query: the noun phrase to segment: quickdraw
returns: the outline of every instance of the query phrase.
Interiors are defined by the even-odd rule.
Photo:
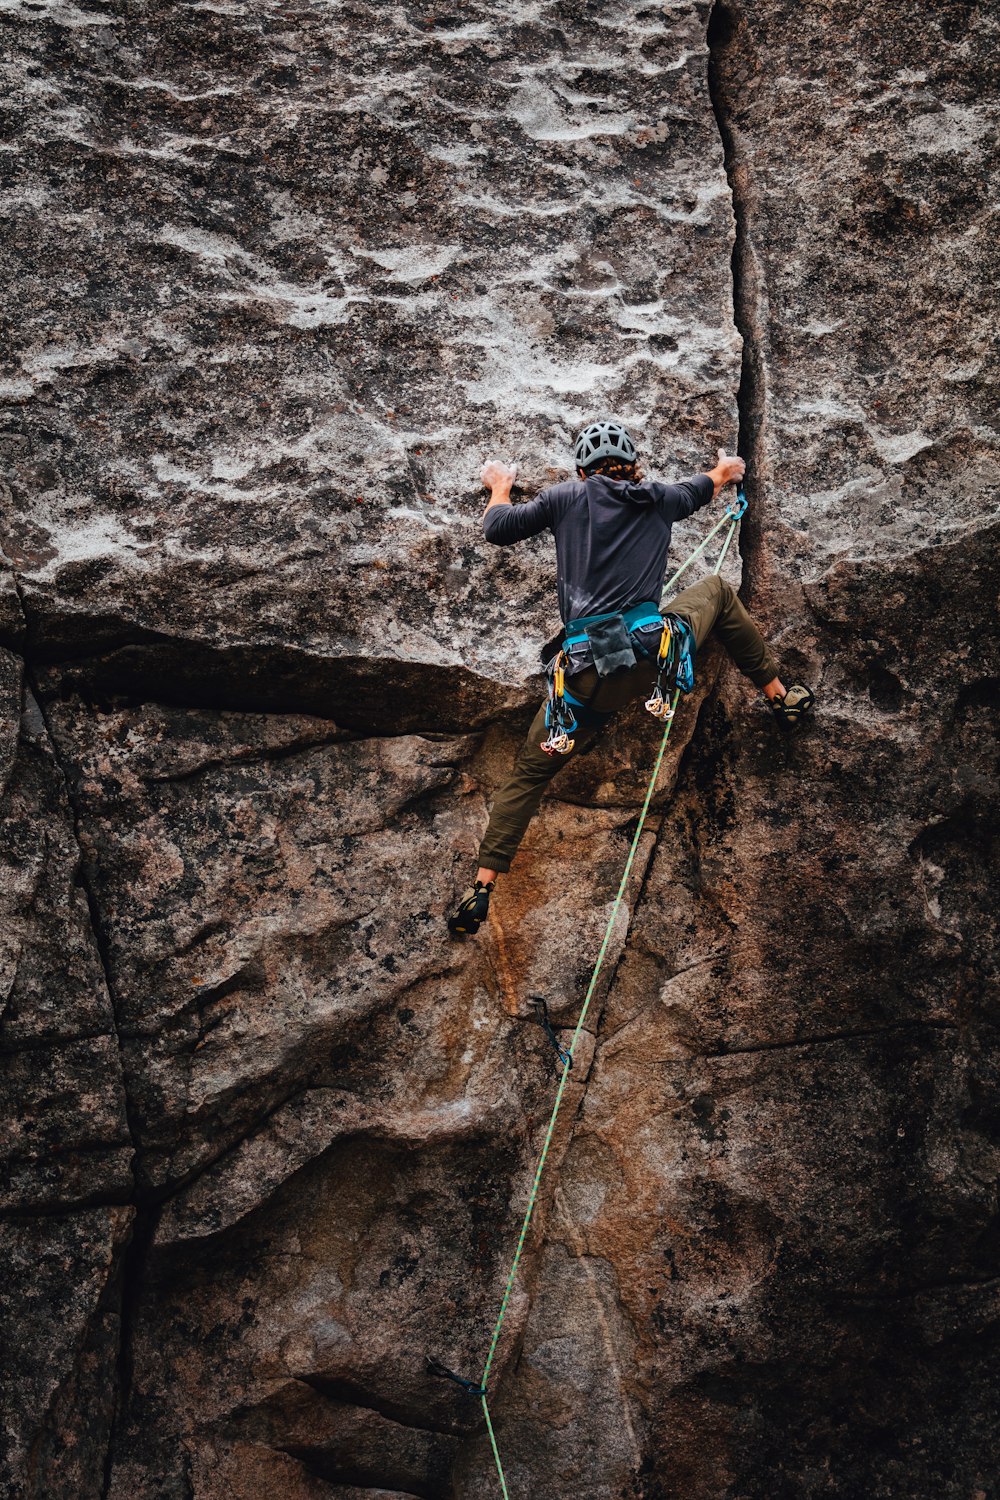
[[[564,1068],[572,1068],[573,1060],[571,1055],[562,1045],[550,1019],[546,998],[537,994],[529,997],[531,1003],[539,1009],[539,1019],[548,1039],[557,1053],[560,1062]]]
[[[670,703],[665,697],[662,690],[662,680],[670,662],[673,637],[668,618],[664,620],[657,658],[657,678],[651,697],[645,701],[644,708],[657,720],[666,724],[673,718],[673,709]]]
[[[674,710],[670,702],[664,697],[659,683],[657,683],[650,698],[645,700],[644,707],[653,717],[665,724],[673,718]]]
[[[565,690],[565,670],[568,659],[565,652],[561,650],[556,658],[549,682],[548,702],[546,706],[545,724],[548,731],[547,738],[540,743],[540,747],[547,755],[567,755],[573,750],[575,743],[572,733],[578,728],[578,722],[567,700]]]
[[[660,722],[665,724],[670,721],[673,711],[664,688],[675,688],[684,693],[690,692],[694,685],[694,657],[695,647],[693,633],[687,622],[677,616],[665,614],[656,662],[657,676],[652,694],[644,705],[647,711]]]

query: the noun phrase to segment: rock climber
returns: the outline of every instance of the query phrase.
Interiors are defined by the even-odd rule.
[[[497,875],[507,871],[547,785],[569,758],[588,748],[622,706],[653,693],[646,706],[662,721],[671,712],[660,691],[664,665],[669,662],[668,684],[691,690],[694,654],[711,634],[720,641],[740,671],[762,690],[780,727],[788,733],[800,729],[814,708],[814,695],[802,685],[784,686],[769,647],[729,582],[713,574],[677,594],[664,617],[658,603],[665,579],[672,525],[709,503],[726,485],[743,480],[745,461],[719,450],[715,467],[677,485],[644,479],[638,468],[635,443],[621,424],[607,419],[587,426],[576,440],[574,455],[578,478],[550,486],[528,501],[512,505],[510,496],[517,469],[490,460],[480,476],[491,495],[483,519],[485,538],[494,545],[508,546],[550,529],[556,541],[558,594],[564,628],[543,650],[550,695],[533,720],[510,777],[497,793],[480,849],[478,873],[447,924],[454,934],[475,934],[486,918]]]

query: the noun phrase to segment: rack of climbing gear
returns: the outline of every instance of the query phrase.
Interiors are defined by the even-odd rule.
[[[546,706],[545,725],[548,730],[547,738],[540,743],[540,748],[549,755],[568,755],[574,747],[575,741],[571,736],[578,727],[578,722],[572,711],[571,702],[575,702],[565,689],[565,673],[568,659],[564,650],[559,650],[549,680],[548,701]]]
[[[633,838],[581,1008],[568,1048],[563,1048],[549,1020],[547,1006],[542,999],[544,1025],[558,1051],[562,1070],[528,1197],[528,1201],[479,1384],[460,1376],[433,1358],[427,1357],[427,1373],[449,1379],[480,1401],[503,1500],[511,1500],[487,1397],[488,1383],[530,1227],[573,1060],[599,980],[657,784],[682,687],[678,684],[664,710],[654,712],[665,726]],[[721,518],[664,586],[664,593],[672,590],[681,574],[702,554],[714,536],[725,526],[729,528],[712,572],[719,573],[747,504],[742,485]],[[678,618],[671,616],[671,633]]]
[[[662,691],[664,674],[669,672],[673,651],[674,636],[670,626],[669,617],[665,617],[657,656],[657,678],[652,695],[644,704],[645,709],[660,721],[666,722],[672,718],[673,711]]]
[[[656,660],[657,676],[651,697],[645,703],[645,709],[662,722],[667,722],[673,713],[663,688],[675,687],[685,694],[694,689],[694,660],[695,646],[693,632],[684,619],[666,612],[663,619],[663,626]]]

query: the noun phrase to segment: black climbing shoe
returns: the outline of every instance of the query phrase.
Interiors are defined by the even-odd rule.
[[[494,887],[494,882],[483,883],[477,880],[463,895],[456,913],[448,919],[448,927],[453,935],[475,935],[488,916],[490,894]]]
[[[788,689],[783,697],[772,700],[771,707],[779,726],[785,734],[791,734],[799,732],[813,713],[815,702],[814,694],[806,686],[794,685]]]

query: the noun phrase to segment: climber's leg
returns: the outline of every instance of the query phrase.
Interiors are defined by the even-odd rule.
[[[574,749],[566,755],[551,755],[541,750],[541,742],[546,738],[545,709],[544,703],[535,715],[510,775],[495,796],[487,828],[479,850],[480,878],[484,871],[501,874],[507,871],[548,784],[568,762],[595,741],[605,721],[579,725],[573,734]],[[574,695],[585,699],[588,689],[593,692],[593,682],[585,685],[577,678],[570,687]]]
[[[526,830],[539,805],[547,785],[569,761],[592,745],[618,710],[637,698],[647,696],[655,679],[655,664],[643,661],[630,670],[601,680],[593,667],[567,680],[568,691],[587,705],[585,709],[574,709],[580,722],[573,734],[574,748],[568,755],[549,755],[539,748],[546,735],[544,703],[538,710],[519,753],[512,772],[495,796],[488,825],[479,850],[479,866],[475,884],[464,893],[457,913],[448,921],[452,932],[475,932],[487,916],[490,891],[497,875],[508,871]]]
[[[788,732],[801,728],[814,706],[814,697],[810,690],[797,684],[786,690],[779,676],[776,662],[764,637],[729,583],[717,575],[712,575],[680,593],[669,606],[670,612],[680,615],[692,628],[698,648],[714,632],[740,671],[761,689],[770,702],[780,727]]]
[[[629,670],[601,679],[592,666],[567,681],[567,690],[587,707],[574,709],[580,724],[573,734],[574,750],[567,755],[550,755],[541,750],[540,743],[545,737],[545,708],[542,704],[529,730],[510,777],[496,795],[487,829],[479,850],[480,876],[506,872],[548,785],[565,763],[592,745],[611,718],[628,703],[648,694],[655,679],[655,665],[644,660]]]
[[[731,584],[714,573],[681,592],[668,606],[670,613],[677,614],[691,626],[699,650],[712,632],[716,635],[740,671],[764,691],[779,678],[777,665],[760,631],[738,597]]]
[[[488,915],[489,899],[497,874],[507,871],[548,784],[567,762],[595,740],[602,726],[596,722],[585,727],[581,724],[573,734],[574,748],[566,755],[550,755],[539,748],[547,733],[544,703],[535,715],[510,775],[495,796],[487,828],[479,850],[479,867],[474,885],[463,893],[456,913],[449,918],[448,924],[452,934],[475,934]],[[575,685],[574,696],[584,696]]]

